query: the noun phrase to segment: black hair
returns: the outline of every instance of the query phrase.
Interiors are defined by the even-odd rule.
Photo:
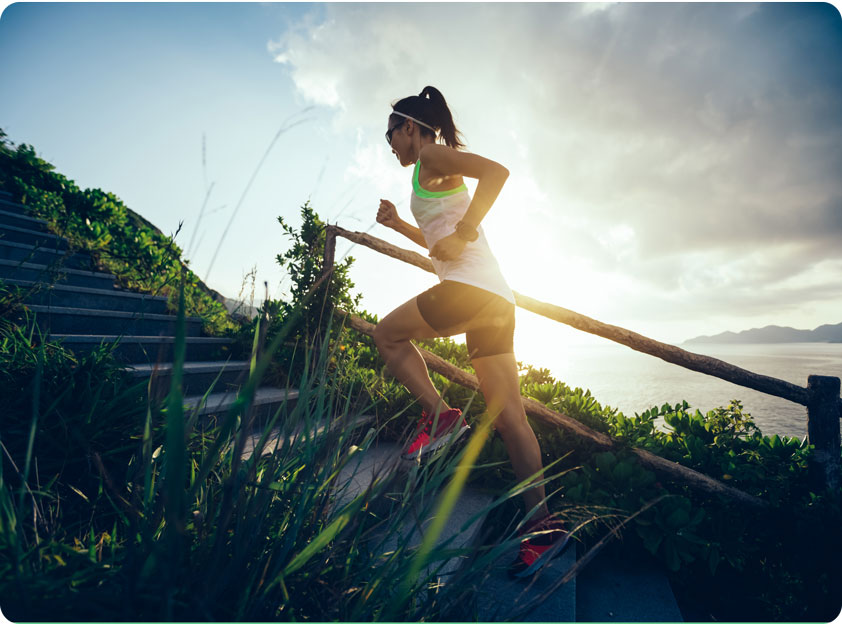
[[[436,129],[440,137],[447,146],[457,149],[465,147],[461,134],[455,127],[451,113],[441,92],[431,86],[426,86],[418,96],[409,96],[398,101],[392,105],[393,110],[410,116]],[[428,128],[418,125],[422,134],[431,135],[435,138],[435,133]],[[404,118],[399,115],[391,115],[390,122],[396,123]]]

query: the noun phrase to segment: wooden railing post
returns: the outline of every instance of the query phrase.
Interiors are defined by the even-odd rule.
[[[327,225],[325,229],[325,241],[323,259],[322,274],[332,271],[334,264],[336,237],[336,226]]]
[[[812,375],[807,378],[810,397],[807,407],[808,417],[808,441],[815,449],[810,466],[810,478],[813,486],[820,491],[826,488],[832,491],[839,489],[840,480],[840,378],[826,376]]]

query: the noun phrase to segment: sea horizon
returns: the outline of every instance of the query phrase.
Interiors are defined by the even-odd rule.
[[[733,398],[741,401],[745,412],[750,413],[764,435],[792,436],[802,438],[806,435],[807,412],[804,406],[678,366],[609,341],[598,343],[569,345],[557,357],[535,364],[551,371],[554,377],[571,387],[587,389],[601,405],[617,409],[628,416],[668,403],[673,404],[686,400],[693,411],[697,409],[703,413],[728,404]],[[677,345],[686,350],[713,357],[756,373],[777,378],[806,388],[809,374],[842,377],[842,343],[810,343],[705,344]]]

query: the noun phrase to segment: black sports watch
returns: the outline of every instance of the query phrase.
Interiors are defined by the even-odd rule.
[[[458,238],[466,242],[471,242],[476,241],[479,235],[476,226],[460,221],[455,225],[455,232]]]

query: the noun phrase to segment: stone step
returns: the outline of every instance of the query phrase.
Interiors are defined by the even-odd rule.
[[[0,227],[7,226],[12,226],[18,228],[42,232],[47,232],[48,223],[45,220],[29,216],[21,212],[7,211],[4,204],[0,202]]]
[[[28,207],[13,199],[13,197],[10,192],[0,191],[0,210],[11,212],[28,216],[30,211]]]
[[[197,362],[185,362],[182,373],[182,387],[184,395],[203,395],[212,385],[215,392],[237,390],[247,378],[250,366],[249,361],[199,361]],[[148,380],[154,375],[152,392],[157,396],[163,396],[169,391],[172,377],[172,363],[161,363],[159,364],[135,364],[126,368],[127,372],[139,381],[143,379]]]
[[[29,309],[36,314],[36,321],[43,331],[47,331],[53,334],[80,334],[84,335],[101,334],[147,336],[171,336],[175,334],[177,316],[170,314],[165,315],[134,312],[35,305],[27,305]],[[202,326],[200,317],[186,317],[185,322],[185,335],[191,337],[200,336]]]
[[[50,266],[55,265],[65,268],[91,271],[95,266],[89,254],[85,252],[69,252],[65,250],[58,250],[21,243],[7,241],[0,239],[0,259],[5,260],[30,263]]]
[[[298,390],[287,390],[269,387],[261,387],[256,390],[252,406],[254,417],[258,423],[266,423],[273,416],[276,411],[286,405],[291,407],[298,398],[299,394]],[[198,413],[199,416],[208,417],[223,415],[228,411],[237,399],[237,392],[219,392],[208,395],[206,400],[203,395],[185,396],[184,401],[185,412],[191,414]]]
[[[68,248],[68,240],[47,232],[39,231],[29,228],[0,224],[0,240],[44,247],[49,249],[64,250]]]
[[[124,363],[138,363],[169,362],[173,361],[175,337],[169,336],[129,336],[107,335],[72,335],[52,334],[51,339],[62,342],[65,347],[75,352],[86,353],[103,344],[117,343],[114,352],[115,359]],[[187,337],[185,361],[198,361],[229,358],[233,340],[222,338],[200,337]]]
[[[116,289],[111,291],[58,284],[51,285],[43,284],[29,280],[5,279],[5,284],[29,290],[24,300],[28,304],[91,309],[115,310],[137,312],[142,312],[150,314],[167,314],[167,298],[162,296],[156,296],[130,292]]]
[[[453,510],[447,518],[444,528],[436,541],[437,546],[447,541],[447,549],[461,549],[476,546],[484,518],[480,513],[492,503],[493,497],[486,493],[466,486],[460,493]],[[435,519],[438,496],[433,500],[424,501],[423,506],[419,501],[415,501],[413,513],[408,515],[401,526],[399,535],[391,535],[384,544],[384,553],[394,551],[403,540],[408,538],[408,547],[413,548],[420,546],[428,529]],[[454,556],[442,565],[438,562],[428,566],[424,573],[429,574],[436,571],[439,582],[446,583],[456,574],[461,566],[470,558],[469,554]]]
[[[388,478],[395,472],[407,468],[400,456],[400,446],[394,443],[375,441],[365,452],[359,453],[343,467],[336,480],[334,508],[341,508],[374,484],[376,481]]]
[[[37,282],[52,282],[81,287],[110,290],[114,290],[116,278],[113,274],[64,268],[59,269],[42,264],[0,259],[0,279],[16,279]]]
[[[376,422],[376,417],[369,415],[359,415],[349,420],[345,419],[334,420],[327,424],[321,424],[315,428],[314,435],[318,436],[326,432],[332,431],[337,427],[342,427],[345,432]],[[303,434],[303,427],[299,426],[293,434],[284,433],[280,427],[276,427],[269,433],[266,444],[263,449],[261,456],[265,456],[273,453],[275,449],[291,443],[295,444],[295,438]],[[264,432],[257,430],[246,441],[241,458],[245,461],[252,456]],[[298,390],[291,390],[290,393],[295,393],[295,399],[291,395],[288,401],[294,404],[298,396]]]
[[[493,562],[479,583],[475,596],[478,620],[486,622],[504,621],[516,617],[516,621],[527,622],[576,622],[577,586],[577,577],[553,590],[554,585],[565,575],[576,562],[576,544],[571,544],[565,551],[528,579],[510,579],[506,568],[516,558],[519,548],[518,544],[503,550],[501,555]],[[519,610],[545,595],[545,599],[533,609],[524,614],[518,614]]]
[[[406,483],[403,477],[413,464],[400,457],[401,445],[389,442],[378,442],[349,461],[336,479],[334,508],[340,508],[378,481],[397,477],[393,484],[394,492],[387,497],[388,501],[372,501],[371,508],[386,516],[394,511],[383,507],[390,504],[402,506],[401,494]],[[447,548],[468,548],[477,543],[484,517],[483,511],[492,503],[492,496],[468,486],[463,489],[436,542],[437,546],[450,539]],[[429,527],[434,520],[437,509],[438,495],[421,500],[417,497],[412,497],[411,502],[413,506],[396,533],[386,536],[381,545],[384,554],[392,551],[406,539],[408,548],[415,548],[421,544]],[[452,557],[439,569],[441,561],[427,567],[426,574],[437,570],[439,582],[446,583],[454,576],[470,555]]]
[[[662,566],[647,554],[633,557],[624,551],[621,543],[614,543],[605,548],[577,576],[577,603],[576,621],[591,622],[680,622],[684,620]]]

